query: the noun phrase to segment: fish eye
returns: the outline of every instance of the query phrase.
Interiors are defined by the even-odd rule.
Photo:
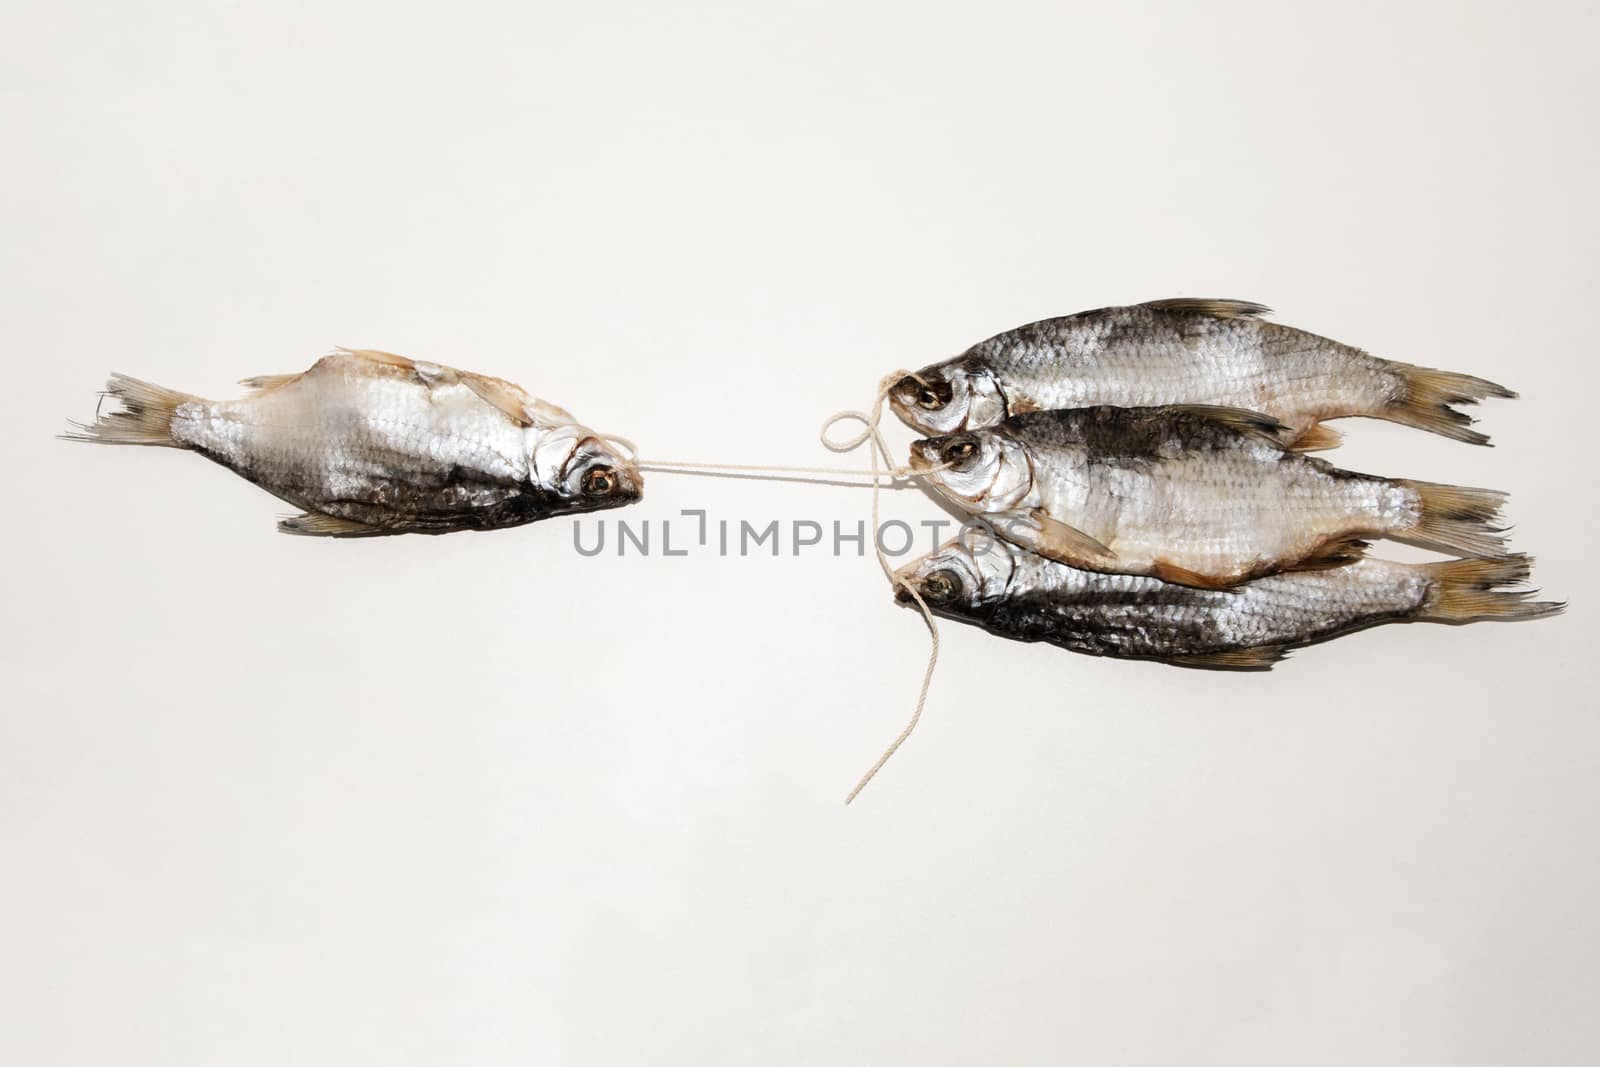
[[[960,577],[946,568],[929,574],[921,583],[921,592],[927,601],[937,604],[945,604],[954,600],[961,587]]]
[[[921,382],[917,393],[916,402],[920,408],[930,411],[937,411],[949,403],[953,395],[953,391],[949,383],[944,381]]]
[[[583,492],[589,496],[603,496],[611,494],[616,488],[618,481],[615,471],[610,467],[594,467],[583,476],[582,485]]]
[[[941,454],[941,461],[958,469],[963,469],[978,454],[978,446],[976,442],[970,439],[960,439],[945,446]]]

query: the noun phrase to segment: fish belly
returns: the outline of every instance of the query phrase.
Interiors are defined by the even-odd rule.
[[[460,386],[433,389],[398,378],[339,374],[308,376],[288,386],[254,397],[232,402],[196,402],[180,406],[173,423],[174,439],[225,465],[286,500],[317,511],[391,526],[407,516],[434,517],[486,508],[527,489],[528,467],[522,431]]]

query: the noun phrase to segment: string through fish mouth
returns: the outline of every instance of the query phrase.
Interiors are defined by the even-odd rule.
[[[871,471],[854,468],[811,467],[758,464],[731,464],[660,460],[645,460],[634,463],[639,470],[667,474],[702,474],[762,480],[826,483],[826,479],[852,479],[851,484],[861,488],[869,488],[870,484]],[[927,472],[900,468],[885,472],[889,477],[886,487],[893,489],[908,488],[911,480]]]

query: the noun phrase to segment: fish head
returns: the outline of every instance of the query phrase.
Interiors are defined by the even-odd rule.
[[[535,435],[530,452],[531,478],[540,489],[556,498],[564,511],[593,511],[623,506],[642,499],[643,480],[634,459],[617,444],[580,425],[568,424],[542,430]]]
[[[924,434],[945,434],[995,425],[1007,416],[1006,400],[993,374],[980,364],[958,361],[934,365],[902,378],[889,388],[888,397],[892,409],[903,422]]]
[[[910,466],[943,494],[969,512],[990,513],[1010,510],[1030,494],[1033,488],[1032,467],[1025,448],[1000,427],[922,439],[912,444]]]
[[[1014,558],[1008,545],[992,537],[976,534],[961,537],[946,543],[934,552],[895,571],[896,599],[902,603],[913,602],[909,589],[914,589],[932,611],[950,615],[978,615],[1003,598],[1013,575]]]

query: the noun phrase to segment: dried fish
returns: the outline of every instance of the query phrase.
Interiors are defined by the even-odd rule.
[[[287,533],[338,536],[504,528],[562,514],[617,507],[640,499],[643,481],[631,458],[609,440],[580,425],[571,415],[506,381],[373,350],[339,350],[300,374],[256,377],[242,382],[254,392],[239,401],[210,401],[116,374],[106,390],[123,407],[63,436],[96,443],[177,447],[196,451],[306,511],[278,524]]]
[[[1415,426],[1468,443],[1485,444],[1488,437],[1469,428],[1474,420],[1457,408],[1490,397],[1513,397],[1513,391],[1481,378],[1381,359],[1335,341],[1261,319],[1269,310],[1258,304],[1235,300],[1175,299],[1096,310],[1032,323],[980,342],[958,357],[929,366],[897,383],[889,393],[893,410],[910,426],[929,436],[983,428],[1025,412],[1107,405],[1213,404],[1263,412],[1284,426],[1282,441],[1302,451],[1337,446],[1341,435],[1320,421],[1347,416],[1367,416]]]
[[[1365,537],[1387,537],[1458,555],[1496,555],[1504,550],[1503,529],[1494,525],[1505,495],[1494,491],[1350,473],[1281,446],[1281,425],[1251,412],[1200,406],[1153,408],[1098,407],[1017,415],[992,428],[918,441],[912,447],[912,467],[959,507],[988,519],[1003,538],[1059,561],[1102,572],[1146,574],[1198,587],[1222,587],[1278,570],[1348,563]]]
[[[937,613],[1019,641],[1042,641],[1088,654],[1218,669],[1267,669],[1291,649],[1382,623],[1413,620],[1452,623],[1543,618],[1564,611],[1564,604],[1531,600],[1532,592],[1499,588],[1525,582],[1533,561],[1522,555],[1411,565],[1368,558],[1338,568],[1273,575],[1225,591],[1190,588],[1151,577],[1095,573],[1055,562],[999,541],[979,539],[974,544],[953,541],[897,572]]]

